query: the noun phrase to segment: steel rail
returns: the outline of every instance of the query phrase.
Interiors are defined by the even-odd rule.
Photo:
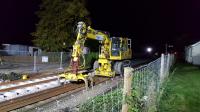
[[[6,101],[0,103],[0,110],[1,112],[5,112],[17,109],[31,104],[37,103],[37,102],[45,100],[49,98],[63,94],[77,89],[83,90],[84,88],[84,84],[74,84],[71,83],[61,86],[45,90],[35,93],[31,94],[21,97]],[[103,82],[109,79],[110,78],[99,77],[95,77],[95,83],[98,84]]]

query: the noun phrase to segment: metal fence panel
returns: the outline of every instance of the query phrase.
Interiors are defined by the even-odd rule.
[[[13,72],[16,73],[24,74],[25,73],[33,73],[44,72],[50,70],[57,70],[62,69],[67,67],[70,61],[70,56],[71,56],[70,52],[35,52],[32,54],[29,53],[29,51],[25,51],[9,50],[0,50],[0,73],[4,74],[8,74]]]

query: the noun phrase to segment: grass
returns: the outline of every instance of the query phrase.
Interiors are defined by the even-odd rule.
[[[200,112],[200,70],[199,68],[192,65],[186,64],[177,64],[177,68],[173,75],[172,75],[167,83],[166,87],[160,100],[159,104],[159,111],[162,112]]]
[[[79,111],[80,112],[93,112],[93,109],[95,109],[94,112],[116,112],[120,110],[121,108],[122,95],[122,91],[118,89],[115,90],[111,92],[105,93],[104,95],[100,95],[88,100],[87,102],[80,106]]]

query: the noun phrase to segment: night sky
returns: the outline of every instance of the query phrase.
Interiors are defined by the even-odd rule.
[[[22,44],[28,45],[31,44],[31,40],[32,38],[30,34],[32,32],[35,30],[35,24],[36,24],[38,20],[35,14],[35,12],[38,8],[39,0],[1,0],[0,3],[0,43],[10,43],[15,44],[13,43]]]
[[[186,45],[193,43],[200,40],[200,0],[160,0],[88,0],[87,6],[91,14],[92,23],[92,27],[96,29],[108,31],[110,32],[111,36],[121,36],[128,37],[132,38],[134,49],[136,51],[141,51],[147,46],[152,46],[159,51],[164,51],[164,43],[174,44],[176,50],[181,50]],[[2,0],[0,4],[0,43],[9,43],[26,44],[30,45],[32,37],[29,34],[35,30],[35,25],[38,20],[35,13],[41,0]]]

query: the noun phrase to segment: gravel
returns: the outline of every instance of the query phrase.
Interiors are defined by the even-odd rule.
[[[54,100],[46,104],[41,105],[33,108],[31,110],[30,108],[28,109],[27,107],[23,108],[13,111],[14,112],[20,112],[24,111],[29,112],[74,112],[78,111],[78,106],[84,103],[91,98],[96,97],[94,96],[100,95],[109,91],[110,91],[111,88],[115,88],[118,84],[122,80],[121,77],[116,77],[111,80],[109,80],[103,83],[101,83],[91,88],[87,91],[85,90],[79,91],[69,95],[63,96],[58,99],[54,99]],[[37,105],[36,103],[35,105]]]

